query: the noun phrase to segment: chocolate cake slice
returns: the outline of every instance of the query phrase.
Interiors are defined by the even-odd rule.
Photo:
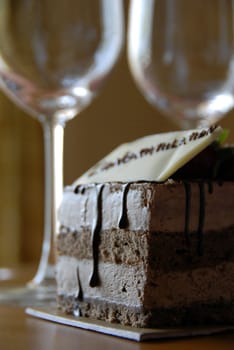
[[[220,324],[233,322],[234,304],[234,205],[234,181],[221,181],[221,177],[213,180],[210,175],[205,178],[183,178],[189,173],[193,173],[193,164],[198,164],[198,158],[190,162],[173,174],[174,178],[162,182],[150,181],[119,181],[92,183],[78,183],[66,188],[59,213],[60,229],[57,239],[57,261],[58,305],[64,312],[138,327],[158,327],[201,324]],[[215,155],[212,162],[204,162],[207,166],[204,172],[211,174],[210,168],[217,164],[217,151],[213,151]],[[204,151],[210,155],[209,147]],[[202,151],[200,159],[205,155]]]

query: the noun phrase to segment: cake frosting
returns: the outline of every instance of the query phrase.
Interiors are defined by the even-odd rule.
[[[59,211],[60,231],[57,240],[57,266],[58,306],[66,312],[139,327],[172,326],[199,323],[220,323],[231,322],[234,309],[234,240],[233,236],[234,218],[230,213],[233,209],[234,182],[210,178],[202,179],[192,179],[183,178],[183,169],[176,166],[169,167],[176,177],[159,182],[150,180],[124,181],[130,176],[128,172],[121,174],[122,182],[116,178],[120,169],[118,164],[111,167],[116,169],[115,182],[103,166],[114,159],[122,159],[120,155],[134,150],[127,144],[123,153],[118,151],[112,159],[107,158],[65,189],[62,204]],[[206,139],[206,147],[219,137],[222,129],[214,127],[202,130],[204,135],[197,140]],[[163,140],[168,144],[168,139],[175,140],[174,135],[164,135]],[[188,131],[185,135],[191,135],[196,131]],[[142,144],[135,153],[146,146]],[[161,168],[168,166],[159,162]],[[97,183],[91,183],[95,176]],[[98,177],[104,175],[103,181]],[[181,175],[178,180],[178,169]]]

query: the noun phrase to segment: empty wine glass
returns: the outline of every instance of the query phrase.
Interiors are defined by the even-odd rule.
[[[16,103],[40,121],[44,131],[45,157],[45,203],[44,236],[41,258],[37,272],[33,280],[21,288],[0,289],[0,303],[8,303],[24,305],[40,305],[55,301],[54,254],[52,241],[58,229],[57,210],[61,200],[63,188],[63,130],[66,122],[73,118],[92,101],[101,88],[103,83],[117,59],[121,50],[123,39],[123,25],[122,0],[16,0],[2,0],[0,4],[0,82],[2,90]]]
[[[233,44],[234,34],[233,27],[234,23],[233,18],[234,12],[232,0],[143,0],[131,0],[129,16],[128,41],[128,56],[130,68],[137,84],[143,94],[150,103],[179,124],[180,127],[184,129],[207,125],[217,122],[221,118],[234,106],[234,48]]]

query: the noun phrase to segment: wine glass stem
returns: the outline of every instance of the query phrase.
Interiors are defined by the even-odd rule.
[[[45,178],[44,211],[44,233],[41,256],[37,272],[30,284],[31,287],[47,285],[55,282],[54,270],[55,256],[54,244],[56,235],[58,232],[58,223],[57,214],[59,206],[61,202],[63,190],[63,144],[64,126],[51,118],[45,118],[42,123],[44,136]]]

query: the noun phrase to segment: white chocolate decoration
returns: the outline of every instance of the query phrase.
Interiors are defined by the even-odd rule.
[[[92,183],[117,182],[150,181],[154,181],[161,182],[165,181],[180,168],[214,141],[217,140],[223,131],[222,127],[216,126],[206,128],[157,134],[144,137],[129,143],[122,144],[91,168],[88,171],[75,181],[73,185]]]

